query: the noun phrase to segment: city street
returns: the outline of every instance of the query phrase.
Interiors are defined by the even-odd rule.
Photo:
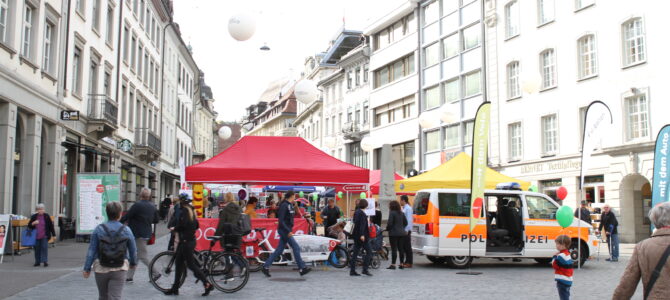
[[[534,261],[525,261],[518,263],[488,259],[476,260],[473,269],[484,273],[478,276],[458,275],[457,270],[431,264],[425,257],[415,255],[415,268],[406,270],[387,270],[388,262],[382,262],[382,268],[372,271],[373,277],[349,277],[347,269],[336,269],[331,267],[317,266],[314,271],[302,278],[290,267],[273,267],[271,279],[264,277],[260,272],[252,273],[248,283],[240,292],[225,295],[215,289],[210,297],[224,297],[228,299],[283,299],[310,298],[329,299],[396,298],[401,294],[403,299],[418,299],[437,296],[454,299],[528,299],[551,298],[557,295],[551,267],[538,266]],[[30,288],[31,276],[25,277],[24,290],[6,299],[97,299],[97,289],[93,278],[83,279],[80,266],[58,267],[61,263],[58,258],[52,256],[50,269],[35,268],[31,265],[18,272],[25,274],[51,274],[64,273],[64,275]],[[622,259],[617,263],[606,262],[606,248],[601,253],[601,259],[588,261],[582,270],[575,270],[575,282],[571,291],[574,299],[606,299],[610,298],[628,261],[630,247],[622,247]],[[141,265],[133,283],[126,284],[123,292],[126,299],[168,299],[149,284],[145,266]],[[203,290],[200,284],[195,284],[191,273],[180,292],[179,299],[199,298]],[[69,262],[78,255],[82,265],[87,244],[69,245]],[[157,245],[149,247],[151,255],[165,249],[167,241],[167,236],[157,239]],[[11,269],[17,268],[16,263],[7,263],[0,265],[0,271],[14,273]],[[14,276],[3,276],[0,291],[6,291],[10,286],[6,281]],[[642,299],[640,285],[634,299]],[[0,298],[10,296],[3,293]],[[24,265],[30,265],[30,259]]]

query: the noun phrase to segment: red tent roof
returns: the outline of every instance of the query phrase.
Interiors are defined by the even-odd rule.
[[[374,195],[378,195],[379,193],[380,184],[381,178],[381,170],[370,170],[369,181],[370,189],[372,194]],[[397,180],[401,180],[405,178],[395,172],[394,173],[394,181]]]
[[[369,179],[369,170],[346,163],[334,158],[313,146],[302,138],[297,137],[246,136],[230,147],[216,156],[204,162],[186,168],[186,182],[219,183],[276,184],[338,186],[349,184],[366,185]]]

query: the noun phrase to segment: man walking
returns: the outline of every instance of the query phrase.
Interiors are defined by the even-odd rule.
[[[581,203],[581,207],[576,210],[575,211],[574,216],[579,218],[589,224],[591,224],[590,210],[587,207],[587,201],[582,201]],[[581,210],[581,214],[580,216],[580,212]]]
[[[328,200],[328,205],[322,210],[321,215],[322,220],[323,218],[324,232],[324,236],[329,236],[328,231],[329,227],[336,224],[340,215],[340,209],[335,204],[335,200],[332,198]],[[337,237],[332,237],[335,238]]]
[[[137,258],[148,267],[150,263],[147,256],[147,243],[152,235],[152,224],[158,223],[158,213],[154,204],[150,202],[151,196],[151,189],[144,187],[141,191],[139,197],[139,201],[134,204],[120,220],[121,223],[126,223],[131,230],[134,236],[137,249]],[[126,280],[128,282],[132,282],[136,268],[132,269],[128,270]]]
[[[412,268],[413,260],[413,255],[411,241],[411,234],[413,226],[413,210],[408,201],[408,196],[402,194],[401,199],[401,204],[403,212],[407,221],[407,226],[405,226],[405,230],[406,234],[403,238],[403,243],[405,251],[405,262],[400,262],[400,265],[406,268]]]
[[[277,247],[270,257],[265,262],[261,269],[264,275],[268,277],[271,277],[269,269],[275,259],[284,252],[287,243],[289,244],[293,252],[293,256],[298,265],[300,275],[302,276],[310,272],[311,268],[306,267],[305,264],[300,255],[300,247],[295,240],[292,233],[294,222],[294,218],[295,212],[294,207],[295,199],[295,195],[291,190],[284,195],[284,199],[280,204],[277,212],[278,224],[277,233],[281,236]]]
[[[617,262],[619,255],[619,242],[617,226],[618,228],[618,222],[616,218],[609,205],[605,204],[603,208],[603,212],[601,218],[601,222],[599,226],[598,232],[602,231],[603,227],[605,229],[605,233],[607,238],[607,242],[609,246],[610,256],[612,256],[605,261]]]

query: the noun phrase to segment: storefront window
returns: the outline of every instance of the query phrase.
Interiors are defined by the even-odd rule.
[[[367,152],[363,151],[360,145],[360,142],[355,142],[357,143],[353,143],[349,144],[349,160],[348,162],[354,165],[364,168],[368,168],[368,157]]]
[[[550,180],[546,180],[538,182],[540,183],[541,192],[547,195],[558,203],[562,205],[562,201],[558,199],[557,194],[557,190],[561,185],[562,187],[562,179],[554,179]]]
[[[409,170],[415,169],[415,161],[414,157],[415,153],[415,145],[414,141],[410,141],[405,143],[393,145],[392,148],[391,158],[393,162],[395,171],[400,174],[406,175]],[[381,159],[381,148],[375,150],[375,169],[380,169],[382,164]]]

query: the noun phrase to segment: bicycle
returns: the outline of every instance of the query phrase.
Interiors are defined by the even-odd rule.
[[[345,247],[342,246],[340,241],[335,239],[325,237],[305,235],[293,236],[297,239],[312,239],[322,247],[317,253],[302,253],[303,260],[307,263],[321,261],[326,261],[336,268],[342,268],[346,267],[349,260],[349,254]],[[260,270],[265,262],[276,249],[270,243],[268,237],[265,232],[265,228],[255,228],[256,235],[256,239],[251,241],[246,242],[244,247],[248,249],[246,253],[249,263],[249,267],[250,271],[255,272]],[[288,245],[282,254],[276,258],[273,264],[280,265],[287,265],[293,263],[293,258],[292,251]],[[257,254],[249,247],[253,247],[256,242],[259,250]],[[320,250],[326,250],[331,251],[326,255],[325,252]]]
[[[216,289],[225,293],[233,293],[242,289],[248,281],[249,277],[249,266],[247,260],[239,254],[239,250],[235,247],[240,235],[225,235],[223,236],[214,236],[208,237],[211,241],[209,249],[204,251],[196,251],[196,261],[211,283]],[[156,255],[152,260],[149,266],[149,277],[152,284],[158,291],[165,292],[171,288],[176,276],[175,251],[165,251]],[[224,251],[218,252],[212,250],[216,242],[223,239],[224,243]],[[183,285],[186,275],[185,271],[179,281],[179,286]]]

